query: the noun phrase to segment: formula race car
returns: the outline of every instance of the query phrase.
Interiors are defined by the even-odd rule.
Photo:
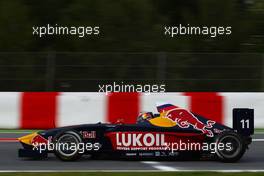
[[[72,126],[58,128],[42,131],[21,137],[19,140],[23,146],[23,149],[19,149],[19,157],[39,158],[39,159],[48,157],[48,153],[53,153],[60,159],[64,161],[71,161],[79,159],[82,155],[88,155],[92,158],[111,158],[118,159],[127,158],[140,160],[145,159],[174,160],[219,160],[225,162],[236,162],[242,157],[252,140],[251,136],[254,132],[254,110],[245,108],[241,109],[233,109],[233,128],[228,127],[214,121],[193,113],[185,109],[169,104],[157,105],[158,114],[154,114],[150,112],[140,113],[135,124],[123,124],[119,122],[116,124],[105,124],[101,123]]]

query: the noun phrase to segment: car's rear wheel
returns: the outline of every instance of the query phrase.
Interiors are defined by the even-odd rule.
[[[54,137],[54,143],[56,147],[55,146],[54,154],[60,159],[64,161],[73,161],[79,159],[82,155],[82,154],[79,150],[79,145],[82,141],[82,140],[79,134],[73,131],[66,131]]]
[[[216,138],[216,154],[219,159],[224,162],[235,162],[241,159],[241,158],[244,154],[246,150],[246,146],[243,141],[243,140],[237,133],[231,132],[225,132],[221,134],[219,134]],[[220,147],[221,145],[225,147]]]

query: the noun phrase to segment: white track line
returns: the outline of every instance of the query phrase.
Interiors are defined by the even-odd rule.
[[[161,170],[0,170],[0,173],[34,173],[38,172],[47,173],[60,172],[58,173],[76,172],[99,172],[103,173],[112,172],[148,172],[165,172]],[[184,170],[177,170],[173,172],[212,172],[229,173],[233,173],[250,172],[264,172],[263,168],[262,170],[186,170],[182,169]]]
[[[177,168],[163,165],[159,162],[149,161],[142,161],[142,163],[147,164],[156,169],[162,171],[179,171],[179,169]]]
[[[252,139],[253,142],[264,142],[264,139]]]
[[[173,167],[162,165],[154,165],[153,167],[159,170],[164,171],[179,171],[179,169]]]

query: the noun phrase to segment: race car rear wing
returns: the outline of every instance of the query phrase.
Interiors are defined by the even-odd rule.
[[[253,134],[254,134],[254,109],[244,108],[234,108],[233,111],[233,129],[237,131],[240,134],[244,136],[249,136]]]

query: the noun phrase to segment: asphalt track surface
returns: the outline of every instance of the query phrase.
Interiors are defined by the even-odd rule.
[[[192,171],[190,170],[199,171],[264,171],[264,133],[253,135],[253,139],[258,139],[250,145],[250,148],[239,162],[235,163],[223,163],[215,161],[128,161],[124,160],[120,161],[112,160],[90,160],[86,158],[82,158],[81,160],[73,162],[63,162],[59,160],[51,154],[48,159],[40,160],[36,160],[22,159],[17,157],[17,150],[22,146],[17,142],[10,142],[0,141],[0,172],[7,171]],[[26,134],[8,133],[0,133],[0,138],[17,138]]]

